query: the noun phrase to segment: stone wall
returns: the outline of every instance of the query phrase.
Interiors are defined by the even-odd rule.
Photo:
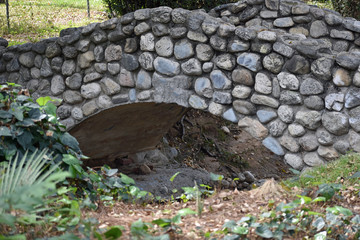
[[[285,161],[294,168],[301,169],[306,166],[315,166],[336,158],[350,149],[360,152],[360,21],[342,17],[336,12],[325,10],[295,0],[247,0],[217,7],[208,13],[163,7],[152,9],[142,9],[102,23],[95,23],[84,27],[63,30],[58,38],[47,39],[34,44],[29,43],[6,48],[7,43],[0,39],[0,82],[17,82],[30,89],[35,97],[49,95],[64,100],[57,111],[62,122],[70,129],[85,119],[105,109],[120,105],[138,102],[154,102],[175,103],[182,106],[204,110],[238,124],[277,155],[284,156]]]

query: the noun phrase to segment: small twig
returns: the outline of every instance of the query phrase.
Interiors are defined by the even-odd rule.
[[[185,133],[186,129],[185,131],[184,121],[185,115],[181,118],[180,123],[182,127],[182,133],[181,138],[183,142],[184,140]]]

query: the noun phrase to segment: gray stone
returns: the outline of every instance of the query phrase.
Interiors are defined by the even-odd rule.
[[[311,67],[311,72],[317,77],[324,80],[329,80],[331,77],[331,70],[333,69],[334,61],[333,59],[322,57],[312,62]]]
[[[292,10],[292,14],[297,15],[308,14],[310,11],[310,6],[306,4],[299,4],[301,5],[296,5],[292,7],[291,12]]]
[[[134,19],[137,20],[143,21],[144,20],[150,19],[150,9],[146,8],[144,9],[139,9],[134,12]]]
[[[120,85],[111,79],[112,78],[105,77],[101,79],[100,84],[103,91],[106,95],[113,95],[119,93],[121,88],[120,89]]]
[[[360,134],[359,134],[352,130],[350,130],[349,133],[349,142],[352,149],[357,152],[360,152]]]
[[[127,38],[125,43],[124,50],[125,53],[133,53],[137,51],[138,47],[138,42],[136,38]]]
[[[294,113],[292,108],[289,106],[285,105],[281,105],[278,109],[277,113],[278,115],[282,122],[289,123],[293,122],[294,117]]]
[[[194,50],[192,45],[190,41],[186,39],[183,39],[175,43],[174,51],[174,55],[176,59],[180,60],[192,57],[194,54]],[[199,59],[201,60],[200,57]],[[206,44],[205,46],[207,46]],[[207,61],[206,59],[205,61]]]
[[[345,107],[347,108],[351,108],[355,107],[360,106],[360,88],[352,87],[347,92],[345,96]]]
[[[62,66],[62,74],[65,76],[70,76],[75,73],[76,69],[76,65],[74,60],[65,60]]]
[[[100,62],[104,60],[105,56],[103,47],[99,45],[95,47],[94,50],[94,57],[96,62]]]
[[[342,93],[331,93],[333,94],[328,94],[325,98],[325,105],[326,109],[331,110],[340,111],[343,109],[344,103],[344,94]]]
[[[255,77],[255,91],[257,91],[259,93],[266,94],[270,94],[272,91],[272,85],[271,81],[268,76],[262,73],[257,73]]]
[[[351,19],[344,19],[343,22],[343,26],[349,30],[354,31],[359,33],[360,31],[360,21],[355,20],[350,18]]]
[[[234,96],[236,98],[245,99],[249,97],[251,93],[251,88],[247,87],[248,86],[237,85],[233,88],[232,92],[232,96]]]
[[[223,38],[218,37],[217,35],[213,35],[210,39],[210,44],[213,48],[214,49],[218,51],[226,51],[227,44],[227,40],[226,40]]]
[[[95,43],[96,44],[102,43],[106,41],[107,41],[107,36],[105,32],[101,30],[97,30],[92,33],[90,37],[91,41]]]
[[[311,97],[307,97],[304,101],[305,106],[310,109],[316,110],[320,110],[324,109],[324,102],[322,98],[318,96],[309,96]]]
[[[86,74],[83,80],[85,84],[86,83],[90,82],[101,79],[102,78],[102,74],[100,74],[96,72],[93,72]]]
[[[358,72],[360,71],[356,72],[353,78],[353,84],[358,87],[360,87],[360,72]]]
[[[206,73],[207,73],[211,72],[214,66],[215,65],[211,62],[205,62],[202,67],[202,70]]]
[[[158,41],[156,42],[155,47],[156,53],[160,56],[164,57],[168,57],[172,56],[174,49],[174,45],[171,40],[171,38],[167,37],[163,37]]]
[[[269,54],[272,50],[272,45],[269,43],[267,43],[255,42],[251,44],[251,51],[263,54]]]
[[[191,11],[180,8],[176,8],[175,10],[174,8],[171,14],[172,18],[172,21],[175,23],[185,23],[190,12]]]
[[[328,25],[333,26],[342,24],[343,20],[343,18],[341,16],[329,13],[325,15],[325,20]]]
[[[279,102],[275,99],[271,97],[263,95],[255,94],[253,94],[250,100],[251,100],[251,102],[255,104],[262,105],[274,108],[278,108],[279,104]]]
[[[136,57],[136,56],[129,54],[123,54],[121,61],[121,65],[126,69],[129,71],[133,71],[137,69],[139,67],[139,63],[137,58]]]
[[[106,109],[112,106],[113,104],[110,97],[106,95],[102,95],[98,97],[97,104],[100,108],[105,109]]]
[[[71,106],[66,105],[62,105],[57,108],[57,115],[60,119],[64,119],[68,118],[71,114]]]
[[[107,66],[107,70],[108,70],[110,74],[115,75],[119,73],[120,71],[120,65],[117,63],[108,63]]]
[[[98,111],[99,108],[98,107],[95,100],[91,100],[93,101],[90,101],[84,104],[81,108],[84,115],[84,116],[88,116],[93,114]]]
[[[74,58],[76,57],[78,53],[76,48],[75,47],[67,46],[64,49],[63,47],[63,52],[62,50],[64,56],[67,58]]]
[[[208,111],[212,114],[216,116],[218,116],[222,115],[225,109],[226,108],[222,105],[214,102],[211,102],[209,105]],[[233,115],[235,116],[235,122],[237,118],[234,113]]]
[[[146,70],[150,71],[154,70],[154,66],[153,65],[154,59],[153,54],[152,54],[148,52],[143,52],[139,57],[138,61],[139,61],[141,67],[145,69]]]
[[[278,10],[279,8],[279,0],[265,0],[265,5],[268,9],[273,10]]]
[[[108,62],[114,61],[118,61],[121,60],[122,56],[122,47],[120,45],[116,45],[112,44],[108,46],[105,51],[105,60]]]
[[[332,145],[334,142],[334,136],[324,129],[322,128],[318,128],[316,132],[316,136],[318,141],[321,145],[327,145],[325,146]]]
[[[252,40],[256,38],[257,34],[256,30],[248,28],[242,27],[243,26],[238,26],[235,31],[235,35],[236,35],[243,40],[246,41]]]
[[[294,50],[290,47],[282,43],[278,42],[277,42],[273,44],[273,50],[278,53],[284,56],[289,58],[293,56],[294,52]]]
[[[274,25],[275,27],[284,28],[292,27],[294,24],[294,23],[291,17],[286,17],[282,18],[278,18],[274,21]]]
[[[311,152],[304,155],[304,162],[308,165],[312,167],[317,166],[319,166],[325,164],[324,160],[320,157],[319,156],[316,152]]]
[[[251,7],[247,8],[244,12],[243,10],[239,15],[239,20],[242,22],[244,22],[249,20],[255,17],[260,12],[260,8],[256,7]]]
[[[52,78],[51,83],[51,91],[54,96],[58,95],[64,92],[65,88],[65,85],[63,77],[60,75],[56,75]]]
[[[258,121],[249,117],[245,117],[241,119],[240,119],[238,123],[238,126],[248,133],[253,137],[258,140],[261,140],[268,136],[268,129],[265,127]]]
[[[41,55],[37,55],[35,58],[34,64],[36,66],[34,67],[41,68],[41,66],[43,59]]]
[[[235,113],[233,109],[231,108],[229,108],[229,109],[225,111],[222,115],[223,118],[229,121],[236,123],[238,122],[238,118]],[[210,109],[211,104],[209,107],[209,110],[211,113],[214,112],[215,108],[214,110],[213,108],[211,112]],[[222,111],[222,107],[217,108],[219,109],[215,109],[218,110]],[[222,106],[224,105],[217,104],[217,106]],[[213,107],[216,103],[212,102],[214,103]]]
[[[88,25],[83,28],[81,32],[83,36],[84,35],[86,36],[89,35],[94,31],[96,27],[99,23],[92,23]]]
[[[275,11],[264,10],[260,12],[260,17],[264,19],[276,18],[278,17],[278,13],[279,12]]]
[[[35,56],[34,53],[30,52],[26,52],[28,53],[24,53],[19,56],[19,60],[20,64],[21,64],[26,67],[30,68],[34,66],[34,60]]]
[[[291,136],[288,134],[284,134],[283,136],[279,138],[279,141],[282,146],[291,152],[295,153],[299,151],[300,147],[300,146],[296,140]]]
[[[275,32],[271,31],[262,31],[257,34],[257,38],[260,40],[272,42],[275,42],[277,38],[277,34]]]
[[[218,30],[217,29],[217,34],[221,37],[229,37],[229,36],[234,34],[235,28],[236,30],[235,26],[227,23],[222,23],[224,24],[220,24]]]
[[[188,89],[191,87],[192,83],[192,78],[188,76],[184,75],[178,75],[174,77],[170,78],[161,76],[160,74],[154,73],[153,75],[152,84],[155,89],[159,88],[160,89],[173,89],[177,88],[184,89]]]
[[[153,34],[152,33],[148,33],[146,34],[141,36],[140,41],[140,49],[143,51],[154,51],[155,47],[155,38]]]
[[[275,111],[271,110],[258,110],[256,114],[258,118],[261,123],[267,123],[271,121],[277,117],[277,115]]]
[[[319,144],[315,135],[310,133],[300,138],[299,141],[300,146],[306,151],[312,151],[317,149],[319,145]]]
[[[151,27],[145,22],[142,22],[140,23],[134,27],[134,31],[135,35],[141,35],[149,31],[150,29],[151,31]]]
[[[348,141],[344,140],[340,140],[338,141],[333,145],[337,152],[341,153],[342,154],[346,154],[350,149],[350,145]]]
[[[40,76],[40,69],[33,67],[35,68],[31,68],[30,73],[31,71],[31,77],[34,79],[36,79],[40,78],[41,74]]]
[[[77,45],[77,50],[83,53],[87,51],[88,51],[90,43],[91,42],[87,39],[86,39],[79,41]]]
[[[194,85],[194,89],[197,94],[201,96],[203,96],[207,98],[212,98],[213,92],[212,86],[210,81],[208,78],[202,77],[201,78],[197,78]]]
[[[299,55],[294,55],[291,59],[286,62],[285,67],[286,69],[292,73],[297,74],[306,74],[310,72],[310,65],[308,61],[303,57]]]
[[[236,69],[232,71],[232,80],[237,83],[243,84],[249,86],[253,86],[254,84],[254,80],[250,71],[245,69]]]
[[[302,96],[301,97],[300,93],[294,91],[284,90],[286,91],[282,91],[280,95],[280,101],[282,104],[291,105],[296,105],[301,104],[303,103]]]
[[[77,62],[79,67],[82,68],[87,68],[91,66],[91,64],[95,59],[94,52],[90,51],[87,52],[82,54],[80,54],[79,53],[78,58]]]
[[[52,76],[53,73],[51,69],[49,60],[46,57],[42,62],[40,70],[40,73],[42,77],[47,77]]]
[[[141,100],[147,100],[151,98],[153,91],[149,90],[145,90],[145,91],[140,92],[137,96],[138,99]]]
[[[250,48],[250,44],[248,42],[240,41],[242,40],[233,39],[235,40],[231,40],[228,44],[227,49],[229,52],[241,52],[246,51]]]
[[[210,35],[214,34],[217,30],[220,24],[219,21],[217,21],[213,19],[205,19],[201,26],[201,27],[205,34]]]
[[[188,39],[198,42],[203,43],[207,42],[208,38],[205,34],[198,32],[192,31],[188,31],[187,36]]]
[[[254,72],[256,72],[260,70],[262,68],[261,63],[261,56],[253,53],[241,53],[237,59],[237,63],[240,65],[245,67]]]
[[[271,137],[266,137],[262,142],[263,145],[275,154],[281,156],[285,155],[285,153],[283,149],[279,143],[275,138]]]
[[[205,100],[202,98],[196,95],[191,95],[189,99],[189,105],[194,108],[196,109],[200,109],[203,110],[207,109],[208,105],[207,105]]]
[[[65,82],[66,86],[70,88],[71,89],[76,90],[80,88],[82,84],[82,75],[79,73],[75,73],[75,74],[71,76],[66,78]]]
[[[295,169],[300,170],[302,169],[304,164],[302,159],[300,155],[298,154],[287,153],[284,157],[286,163],[291,166],[291,167]]]
[[[81,95],[78,91],[68,90],[64,92],[63,97],[64,101],[69,104],[76,104],[81,103],[83,99]]]
[[[300,89],[300,93],[303,95],[314,95],[319,94],[324,92],[323,84],[319,82],[314,79],[310,78],[306,78],[301,84]]]
[[[329,35],[329,32],[326,23],[324,21],[316,20],[311,25],[310,29],[310,33],[311,37],[316,38],[317,38]]]
[[[339,52],[348,51],[349,47],[349,43],[346,41],[336,41],[333,45],[333,50]]]
[[[202,66],[199,60],[195,58],[192,58],[187,61],[181,64],[181,68],[184,74],[191,75],[191,76],[196,75],[198,75],[197,76],[202,74]]]
[[[118,104],[125,103],[129,101],[129,97],[128,94],[119,94],[112,97],[112,103],[114,104]]]
[[[335,159],[339,158],[339,155],[335,149],[336,148],[330,147],[319,146],[319,148],[317,150],[318,155],[329,161],[335,160]]]
[[[231,93],[226,92],[222,92],[216,91],[213,94],[213,96],[212,100],[217,103],[224,104],[231,104],[232,102],[232,98]]]
[[[299,88],[299,81],[295,75],[286,72],[282,72],[277,75],[277,79],[279,80],[279,85],[280,83],[281,88],[285,89],[294,90],[298,90]]]
[[[211,80],[213,85],[214,89],[227,89],[231,88],[231,82],[222,71],[218,70],[215,70],[211,72],[210,77]]]
[[[309,36],[309,32],[306,28],[300,27],[294,27],[290,29],[289,32],[289,33],[294,34],[302,34],[306,36]]]
[[[145,89],[150,89],[152,84],[152,79],[150,73],[141,69],[138,74],[137,76],[136,83],[136,88],[138,89],[142,89],[147,90]]]
[[[95,98],[100,95],[101,89],[101,88],[99,84],[97,83],[88,83],[90,84],[82,85],[81,88],[81,96],[87,99],[90,99]]]
[[[295,121],[300,124],[306,128],[313,130],[318,128],[321,124],[321,113],[317,111],[298,111],[295,116]]]
[[[287,127],[287,125],[285,123],[278,119],[277,119],[273,121],[268,125],[268,128],[271,135],[277,137],[281,136]]]
[[[306,132],[306,131],[303,126],[302,126],[299,124],[293,123],[288,126],[288,130],[291,136],[295,137],[299,137],[303,136]]]
[[[221,54],[215,58],[215,62],[216,66],[222,69],[230,71],[234,68],[236,63],[235,61],[235,57],[233,55],[229,54]]]
[[[154,61],[154,66],[156,71],[162,74],[169,76],[174,76],[179,74],[180,72],[180,64],[176,62],[165,58],[159,57],[157,57]]]
[[[154,101],[157,102],[175,103],[181,106],[187,107],[189,106],[188,101],[189,97],[191,96],[193,92],[192,91],[186,90],[179,88],[173,88],[165,87],[163,88],[155,88],[154,95]]]
[[[151,20],[154,22],[164,23],[168,23],[171,19],[171,15],[172,9],[169,7],[162,6],[160,7],[154,8],[150,10],[151,12]]]
[[[117,42],[123,39],[124,39],[128,37],[124,34],[129,34],[128,31],[131,32],[132,29],[133,31],[134,26],[130,25],[126,26],[124,26],[121,30],[120,26],[110,32],[107,37],[109,41],[113,42]]]
[[[278,54],[274,53],[272,53],[264,57],[263,61],[263,65],[265,69],[269,70],[271,72],[276,74],[280,72],[284,64],[284,61],[283,57]]]
[[[236,100],[234,101],[233,102],[233,108],[238,112],[245,115],[254,115],[256,112],[256,107],[252,104],[247,101],[241,100]]]
[[[272,81],[273,88],[272,91],[272,96],[278,99],[280,96],[281,91],[279,82],[277,78],[275,76]]]
[[[46,49],[45,54],[47,58],[52,58],[60,55],[61,53],[61,49],[59,45],[56,43],[55,42],[48,44],[48,45]]]
[[[75,122],[72,118],[68,118],[66,119],[60,120],[60,123],[65,126],[67,131],[71,129],[75,124]]]
[[[336,62],[341,66],[348,69],[353,70],[357,69],[358,68],[360,63],[359,56],[357,56],[357,55],[345,52],[340,52],[336,57]]]
[[[360,132],[360,106],[355,108],[354,108],[350,110],[350,116],[349,121],[350,125],[356,132]]]
[[[175,27],[170,29],[170,35],[173,39],[177,39],[185,37],[187,33],[187,28],[183,27]]]
[[[348,31],[341,31],[334,29],[332,29],[330,33],[330,37],[338,39],[342,39],[350,41],[353,41],[354,40],[354,36],[352,32]]]
[[[327,130],[335,135],[339,136],[348,133],[349,129],[349,120],[347,116],[341,113],[337,112],[324,112],[322,116],[322,123],[326,130]]]
[[[52,70],[54,70],[56,72],[60,72],[62,70],[63,58],[60,57],[56,57],[52,59],[51,62],[51,66]]]

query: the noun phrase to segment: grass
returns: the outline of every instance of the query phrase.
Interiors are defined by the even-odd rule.
[[[285,184],[291,187],[297,186],[303,188],[316,186],[323,183],[340,183],[346,186],[351,186],[359,182],[359,178],[349,178],[357,172],[360,172],[360,153],[350,153],[340,157],[338,160],[336,160],[331,162],[325,165],[319,166],[306,171],[294,180],[294,179],[285,180]]]
[[[66,28],[83,26],[93,22],[100,22],[106,20],[106,16],[102,2],[102,0],[90,0],[90,18],[88,18],[87,11],[87,1],[85,0],[78,1],[70,0],[57,0],[53,1],[47,0],[40,0],[32,1],[19,0],[15,1],[10,1],[10,30],[7,27],[5,4],[0,4],[0,36],[8,40],[10,46],[27,42],[36,42],[42,39],[52,37],[58,36],[61,30]]]

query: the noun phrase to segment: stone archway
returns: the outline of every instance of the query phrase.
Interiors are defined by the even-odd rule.
[[[25,44],[0,50],[0,82],[9,81],[19,83],[33,91],[34,96],[50,95],[64,100],[58,111],[58,115],[70,130],[78,125],[116,109],[121,105],[137,103],[165,103],[204,110],[237,123],[276,154],[283,156],[288,164],[300,170],[305,166],[314,166],[335,158],[348,150],[360,151],[360,57],[360,21],[342,17],[336,12],[320,9],[295,0],[249,0],[220,6],[207,13],[202,11],[192,11],[162,7],[151,9],[142,9],[102,23],[96,23],[80,28],[63,30],[59,38],[49,39],[33,44]]]

